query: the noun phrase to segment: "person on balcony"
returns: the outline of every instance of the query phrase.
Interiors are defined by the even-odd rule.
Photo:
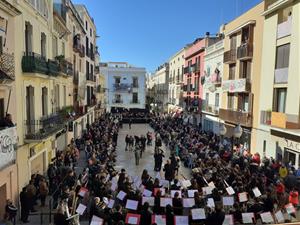
[[[13,127],[15,126],[13,122],[12,123],[12,118],[11,114],[6,114],[6,118],[5,116],[0,122],[0,127]]]

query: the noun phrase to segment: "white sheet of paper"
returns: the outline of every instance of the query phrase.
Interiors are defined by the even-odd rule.
[[[223,197],[223,205],[226,206],[233,206],[234,202],[234,197],[230,196],[226,197]]]
[[[189,220],[188,216],[175,216],[175,225],[185,225],[189,224]]]
[[[242,192],[244,193],[240,193],[238,194],[239,198],[239,202],[244,202],[248,201],[247,192]]]
[[[212,182],[208,183],[208,186],[214,188],[215,188],[215,186],[214,182],[210,181]]]
[[[247,223],[245,224],[249,223],[253,224],[254,213],[242,213],[242,219],[243,223]]]
[[[281,210],[280,210],[276,212],[275,215],[276,218],[279,223],[284,222],[285,221],[284,216]]]
[[[159,188],[161,193],[161,196],[165,196],[166,192],[165,188]]]
[[[286,205],[285,204],[285,208],[288,214],[290,214],[295,213],[295,209],[293,205],[290,203]]]
[[[192,209],[191,211],[192,215],[192,219],[195,220],[197,220],[206,219],[205,210],[204,208],[195,208],[197,209]]]
[[[233,215],[225,215],[225,218],[222,225],[234,225],[234,222]]]
[[[253,190],[252,188],[253,194],[254,192],[255,197],[260,197],[262,195],[260,191],[256,186]]]
[[[85,210],[86,210],[87,207],[85,205],[81,204],[79,204],[76,210],[76,211],[79,215],[83,215]]]
[[[181,183],[183,188],[187,188],[187,187],[191,186],[191,184],[190,180],[182,180]]]
[[[274,220],[270,212],[264,212],[266,213],[261,213],[260,215],[263,222],[266,223],[274,223]]]
[[[152,197],[143,197],[142,200],[142,204],[144,204],[146,202],[150,203],[149,204],[149,206],[154,206],[154,199],[156,198]]]
[[[188,190],[188,197],[193,198],[194,198],[194,193],[199,191],[197,190]]]
[[[138,201],[127,199],[126,206],[125,208],[133,210],[137,210],[138,205]]]
[[[111,185],[111,189],[112,191],[116,191],[117,187],[118,186],[116,182],[112,181]]]
[[[95,216],[93,216],[91,221],[90,225],[103,225],[104,220],[102,218]]]
[[[227,193],[230,195],[236,194],[235,193],[234,189],[230,186],[226,188]]]
[[[183,197],[182,196],[182,194],[180,190],[171,190],[171,197],[174,198],[176,192],[180,193],[179,194],[179,198]]]
[[[160,205],[161,207],[165,207],[170,204],[172,207],[172,198],[160,198]]]
[[[194,198],[183,198],[183,207],[187,208],[191,208],[195,205],[195,201]]]
[[[111,209],[114,207],[115,201],[116,200],[110,199],[107,207]]]
[[[138,223],[138,218],[136,217],[129,217],[128,220],[128,224],[135,225]]]
[[[127,194],[125,192],[121,191],[120,191],[117,196],[118,199],[123,200]]]
[[[166,225],[166,218],[161,215],[154,215],[155,219],[154,217],[154,222],[158,225]]]
[[[152,195],[152,191],[145,189],[144,190],[143,195],[147,197],[151,197]]]
[[[212,187],[204,187],[202,188],[203,192],[203,195],[208,195],[212,194],[212,190],[215,188]]]
[[[215,203],[213,198],[208,198],[207,201],[207,206],[211,208],[214,208],[215,207]]]

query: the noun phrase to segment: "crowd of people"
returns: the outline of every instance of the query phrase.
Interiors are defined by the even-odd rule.
[[[186,123],[182,117],[158,116],[152,116],[150,124],[155,131],[155,135],[149,131],[146,135],[134,136],[127,135],[125,139],[126,147],[117,153],[123,155],[122,151],[131,151],[135,153],[136,164],[139,164],[137,158],[141,157],[144,151],[153,151],[153,169],[157,175],[153,178],[147,170],[143,171],[140,177],[133,177],[125,168],[120,171],[115,170],[117,152],[116,148],[120,126],[120,117],[106,114],[89,126],[81,137],[71,142],[66,151],[58,153],[55,161],[48,169],[48,187],[45,177],[38,175],[33,176],[28,186],[24,188],[21,194],[21,206],[24,213],[22,218],[23,222],[28,222],[28,212],[33,209],[39,197],[43,206],[44,196],[50,193],[53,200],[53,207],[57,209],[54,219],[55,225],[66,225],[70,223],[69,217],[79,212],[81,220],[85,218],[91,222],[98,219],[105,225],[137,224],[146,225],[160,224],[154,215],[162,217],[166,225],[204,224],[208,225],[228,224],[226,215],[232,215],[233,224],[243,223],[243,213],[253,213],[252,224],[261,220],[261,213],[270,212],[273,217],[279,211],[285,214],[285,221],[290,220],[297,215],[300,170],[271,158],[261,158],[258,153],[253,155],[241,145],[230,146],[230,142],[221,141],[219,137],[213,134],[204,132],[199,128]],[[180,179],[179,172],[180,160],[186,166],[191,168],[191,177]],[[86,167],[77,174],[75,168],[81,152],[85,152]],[[204,209],[204,217],[200,219],[192,213],[194,209]],[[228,206],[223,203],[223,197],[233,197],[233,203]],[[168,159],[162,148],[164,142],[171,154]],[[291,212],[287,207],[290,202],[295,211]],[[191,204],[187,206],[186,199],[190,199]],[[79,206],[84,206],[82,211],[78,211]],[[26,196],[22,202],[22,196]],[[166,203],[166,199],[171,200]]]

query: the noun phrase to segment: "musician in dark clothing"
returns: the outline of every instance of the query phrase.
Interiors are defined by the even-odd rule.
[[[174,170],[172,166],[171,165],[169,160],[167,160],[167,162],[164,167],[165,177],[165,179],[171,182],[173,180],[174,176]]]
[[[141,214],[141,218],[140,223],[142,225],[151,225],[151,215],[152,215],[150,211],[149,210],[149,203],[145,202],[140,213]]]
[[[21,211],[21,220],[23,223],[27,223],[29,222],[28,219],[29,214],[30,210],[30,206],[29,202],[30,203],[27,193],[26,187],[23,187],[22,192],[20,194]]]
[[[222,210],[220,206],[216,206],[215,211],[209,214],[208,216],[205,224],[208,225],[222,225],[225,218],[225,214]]]

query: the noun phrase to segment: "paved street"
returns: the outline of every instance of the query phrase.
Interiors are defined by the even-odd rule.
[[[128,124],[124,124],[122,129],[120,129],[118,140],[117,153],[117,159],[116,170],[120,170],[124,167],[129,174],[129,175],[134,176],[141,176],[142,170],[147,169],[150,175],[154,177],[158,174],[154,170],[154,140],[153,142],[153,146],[146,146],[146,150],[143,154],[142,158],[141,158],[138,166],[136,166],[135,161],[134,153],[129,151],[125,151],[125,138],[126,134],[132,135],[132,136],[136,135],[140,135],[144,134],[145,136],[148,131],[154,132],[152,128],[147,124],[133,124],[130,130]],[[190,178],[190,169],[186,168],[181,163],[179,174],[179,179],[183,179],[182,175],[187,178]],[[162,148],[165,153],[164,163],[168,159],[170,155],[170,151],[163,144]],[[163,178],[164,174],[162,170],[160,176]]]

